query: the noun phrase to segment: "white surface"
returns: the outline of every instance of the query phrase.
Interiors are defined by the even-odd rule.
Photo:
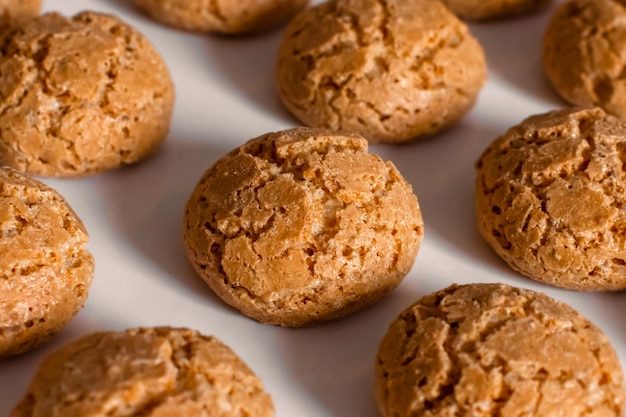
[[[540,67],[540,41],[549,12],[501,23],[471,25],[471,29],[484,46],[489,66],[489,80],[472,112],[456,127],[433,138],[403,146],[371,146],[372,151],[392,160],[413,186],[423,210],[425,237],[416,264],[400,287],[376,305],[345,319],[307,329],[286,329],[263,325],[246,318],[222,303],[192,270],[181,244],[183,206],[201,174],[220,156],[251,137],[298,125],[281,106],[274,91],[274,61],[281,30],[257,37],[230,39],[185,33],[161,26],[140,15],[127,0],[47,0],[45,8],[71,14],[87,8],[117,14],[141,31],[156,45],[170,66],[178,93],[171,134],[155,157],[132,167],[80,180],[43,180],[64,195],[84,222],[91,236],[89,247],[96,259],[96,272],[87,305],[64,330],[44,346],[32,352],[0,362],[0,416],[6,416],[25,391],[38,363],[50,352],[78,337],[97,330],[120,330],[129,327],[159,325],[187,326],[216,336],[232,347],[262,379],[274,399],[277,417],[378,417],[373,391],[373,363],[378,344],[391,320],[404,308],[423,295],[456,282],[501,282],[542,291],[571,305],[602,328],[626,364],[626,293],[601,294],[579,293],[543,286],[512,272],[481,240],[474,223],[474,161],[493,138],[531,114],[543,112],[563,105],[547,85]]]

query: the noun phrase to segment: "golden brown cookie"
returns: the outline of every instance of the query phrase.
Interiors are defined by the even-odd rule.
[[[560,5],[555,11],[545,30],[543,41],[543,66],[549,80],[555,89],[566,101],[578,106],[599,106],[617,116],[626,117],[626,78],[624,78],[624,68],[626,64],[626,57],[623,53],[626,48],[626,3],[616,0],[568,0]]]
[[[439,0],[444,4],[454,13],[458,16],[464,19],[477,21],[498,19],[516,16],[542,10],[552,3],[552,0]]]
[[[471,284],[460,286],[452,286],[424,297],[403,311],[391,324],[379,347],[375,375],[376,393],[382,417],[438,417],[461,416],[484,417],[537,417],[586,416],[621,417],[624,403],[624,378],[619,360],[609,341],[601,330],[567,305],[544,294],[499,284]]]
[[[297,327],[342,317],[373,303],[397,286],[412,267],[423,236],[423,223],[417,199],[410,185],[392,164],[368,152],[366,140],[359,135],[308,128],[297,128],[256,137],[223,157],[205,172],[187,203],[184,218],[184,240],[190,260],[198,273],[223,300],[248,316],[265,323]]]
[[[0,167],[0,358],[24,352],[42,343],[59,330],[83,307],[94,274],[94,260],[85,247],[88,240],[88,235],[81,221],[68,204],[56,191],[22,173],[7,167]]]
[[[135,4],[155,20],[177,28],[200,32],[209,32],[233,35],[249,34],[273,28],[282,24],[298,12],[306,7],[309,0],[193,0],[133,0]]]
[[[295,17],[288,26],[279,50],[276,76],[280,97],[287,108],[306,125],[360,133],[373,142],[405,142],[421,136],[435,133],[457,121],[471,109],[485,81],[486,73],[485,58],[481,47],[462,22],[438,2],[427,0],[331,0],[316,7],[306,10]]]
[[[623,168],[626,161],[626,122],[607,114],[600,108],[585,109],[567,109],[534,116],[527,119],[490,144],[477,162],[476,203],[479,230],[486,241],[512,268],[532,278],[555,286],[579,290],[620,290],[626,288],[626,195],[626,173]]]
[[[167,136],[172,111],[174,95],[172,82],[166,65],[152,45],[139,33],[115,17],[93,12],[84,12],[70,19],[55,13],[49,13],[36,18],[8,36],[1,46],[0,67],[0,163],[34,174],[46,176],[73,177],[89,175],[138,161],[154,151]]]
[[[37,371],[26,394],[12,412],[11,417],[64,417],[79,416],[83,417],[100,416],[114,417],[133,416],[168,417],[199,417],[203,416],[230,417],[248,416],[263,417],[274,417],[274,407],[270,396],[266,393],[260,380],[232,350],[217,339],[188,329],[159,327],[132,329],[120,332],[104,332],[91,334],[69,344],[47,357]]]
[[[41,0],[0,0],[0,21],[3,25],[8,22],[13,22],[22,23],[35,17],[38,16],[41,10]]]

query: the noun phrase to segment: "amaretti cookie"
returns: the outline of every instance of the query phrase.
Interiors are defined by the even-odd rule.
[[[621,417],[624,406],[624,379],[619,359],[609,341],[600,329],[567,305],[540,293],[498,284],[471,284],[460,286],[452,286],[424,297],[403,311],[391,324],[380,344],[375,367],[375,388],[382,417],[442,417],[455,416],[494,417],[498,416],[521,417],[595,416]]]
[[[222,299],[248,316],[265,323],[297,327],[342,317],[375,302],[398,285],[413,266],[423,235],[423,224],[418,201],[410,185],[392,164],[368,152],[367,141],[359,135],[311,128],[298,128],[264,135],[251,140],[220,159],[204,173],[187,203],[184,216],[184,240],[188,255],[197,272]]]
[[[178,28],[200,32],[209,32],[233,35],[249,34],[273,28],[285,22],[299,11],[305,8],[309,0],[189,0],[133,0],[135,4],[155,20]]]
[[[498,19],[516,16],[538,11],[546,8],[553,0],[441,0],[452,12],[463,19],[480,21]]]
[[[623,75],[626,64],[626,55],[622,54],[626,47],[626,3],[616,0],[569,0],[560,4],[555,11],[545,30],[543,41],[543,66],[549,80],[557,93],[570,103],[579,106],[600,106],[610,113],[622,117],[626,117],[626,79]]]
[[[9,23],[22,23],[39,15],[41,8],[41,0],[0,0],[0,23],[4,24]]]
[[[173,106],[174,94],[173,85],[165,62],[146,38],[116,17],[93,12],[85,12],[70,18],[54,13],[49,13],[33,19],[6,37],[1,46],[0,65],[0,163],[37,175],[65,177],[86,176],[138,161],[154,151],[165,138],[168,132]]]
[[[511,129],[488,146],[476,164],[476,205],[479,230],[486,241],[512,268],[532,278],[555,286],[579,290],[620,290],[626,288],[626,192],[626,173],[623,168],[626,161],[626,122],[607,114],[600,108],[560,110],[530,117]]]
[[[216,338],[203,335],[192,329],[159,327],[131,329],[119,332],[103,332],[91,334],[69,344],[47,357],[39,367],[25,395],[12,412],[11,417],[128,416],[175,417],[194,417],[209,416],[230,417],[247,416],[274,417],[274,407],[260,380],[232,350]]]
[[[286,107],[307,126],[357,132],[374,142],[399,143],[435,133],[456,122],[472,108],[485,81],[486,67],[483,50],[464,24],[438,1],[424,0],[331,0],[298,14],[288,25],[279,51],[276,74],[279,94]]]
[[[65,200],[53,189],[22,173],[7,167],[0,167],[0,358],[20,353],[39,345],[63,327],[84,305],[94,273],[94,261],[86,246],[88,235],[83,224]]]

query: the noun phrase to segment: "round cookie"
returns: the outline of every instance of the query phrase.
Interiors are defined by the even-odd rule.
[[[392,143],[405,142],[421,136],[433,134],[456,122],[472,108],[486,79],[486,66],[484,54],[480,45],[471,35],[464,24],[439,2],[428,0],[331,0],[316,7],[306,10],[295,17],[288,26],[279,50],[276,75],[280,98],[289,110],[306,125],[360,133],[371,141]]]
[[[94,260],[85,247],[88,240],[88,235],[82,223],[65,200],[54,190],[22,173],[7,167],[0,167],[0,358],[20,353],[39,345],[59,330],[83,307],[94,274]]]
[[[452,286],[424,297],[403,311],[391,324],[379,347],[375,368],[375,384],[378,403],[383,417],[407,417],[412,416],[435,417],[461,416],[484,417],[505,416],[509,417],[622,416],[624,401],[624,380],[619,359],[603,332],[567,305],[544,294],[497,284],[470,284],[461,286]]]
[[[476,205],[479,230],[486,241],[512,268],[532,278],[555,286],[578,290],[621,290],[626,288],[626,214],[622,208],[626,203],[626,173],[623,168],[626,158],[626,122],[607,114],[600,108],[567,109],[534,116],[527,119],[490,144],[477,162]]]
[[[423,236],[423,224],[419,205],[410,185],[392,164],[367,152],[367,141],[359,135],[309,128],[298,128],[264,135],[251,140],[223,157],[205,172],[187,203],[184,218],[184,240],[188,255],[195,269],[217,295],[246,315],[264,323],[296,327],[342,317],[373,303],[396,287],[412,267]]]
[[[233,35],[249,34],[270,29],[282,24],[298,12],[306,7],[309,0],[181,0],[133,0],[135,4],[155,20],[177,28],[200,32],[209,32]]]
[[[0,22],[4,24],[12,22],[22,23],[39,15],[41,10],[41,0],[0,0]]]
[[[545,30],[543,41],[543,66],[549,80],[557,93],[570,103],[580,106],[600,106],[610,113],[622,117],[626,117],[626,79],[623,75],[623,69],[626,65],[626,56],[622,53],[626,48],[626,3],[616,0],[568,0],[560,5],[555,11]]]
[[[166,65],[153,46],[140,34],[114,16],[84,11],[71,19],[52,12],[37,17],[9,35],[2,44],[0,91],[2,98],[0,102],[0,163],[37,175],[65,177],[86,176],[138,161],[154,151],[167,135],[172,112],[174,96],[173,85]]]
[[[47,357],[37,371],[25,395],[12,412],[11,417],[121,416],[181,417],[198,417],[202,416],[231,417],[243,416],[274,417],[274,407],[270,396],[266,393],[260,380],[232,350],[217,339],[188,329],[158,327],[133,329],[120,332],[104,332],[91,334],[69,344]]]
[[[546,8],[553,0],[441,0],[450,10],[458,16],[464,19],[476,21],[497,19],[516,16],[541,10]]]

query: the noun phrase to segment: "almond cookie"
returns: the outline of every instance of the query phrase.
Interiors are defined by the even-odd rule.
[[[586,416],[621,417],[624,403],[624,380],[619,360],[609,341],[602,331],[566,304],[540,293],[498,284],[471,284],[460,286],[452,286],[424,297],[403,311],[391,324],[379,347],[375,368],[375,387],[380,410],[383,417],[446,417],[453,416],[492,417],[537,417]]]
[[[50,13],[37,17],[9,35],[1,45],[0,66],[0,163],[37,175],[65,177],[86,176],[138,161],[154,151],[167,135],[173,106],[173,85],[166,65],[152,45],[140,34],[114,16],[85,11],[72,18]]]
[[[79,416],[83,417],[102,416],[113,417],[136,416],[165,417],[199,417],[203,416],[230,417],[246,416],[263,417],[274,417],[274,407],[270,396],[266,393],[260,380],[232,350],[214,337],[205,336],[193,330],[163,327],[130,329],[120,332],[102,332],[89,335],[71,343],[47,357],[37,371],[24,397],[13,410],[11,417],[62,417]]]
[[[626,48],[626,5],[620,0],[570,0],[561,4],[555,11],[545,31],[543,41],[543,63],[545,72],[554,89],[567,101],[575,105],[584,106],[600,106],[610,113],[622,117],[626,117],[626,78],[624,78],[624,68],[626,64],[626,57],[623,53]]]
[[[306,10],[293,19],[287,29],[279,51],[277,67],[277,81],[279,94],[284,104],[296,117],[309,126],[357,132],[373,142],[405,142],[421,136],[433,134],[459,120],[473,106],[486,77],[486,65],[482,48],[469,32],[465,24],[460,21],[439,2],[428,0],[331,0],[314,8]]]
[[[412,267],[423,236],[423,223],[417,199],[410,185],[392,164],[368,152],[366,139],[358,135],[310,128],[297,128],[256,137],[224,156],[205,172],[187,203],[184,218],[184,239],[188,255],[195,269],[217,295],[249,317],[270,324],[297,327],[342,317],[373,303],[397,286]]]
[[[469,20],[490,20],[516,16],[541,10],[546,8],[553,0],[441,0],[451,11],[461,18]]]
[[[626,122],[607,114],[600,108],[585,109],[567,109],[534,116],[525,120],[494,141],[484,152],[477,162],[476,205],[479,230],[486,241],[512,268],[532,278],[555,286],[578,290],[620,290],[626,288],[626,183]]]
[[[306,7],[308,0],[187,0],[133,0],[135,4],[155,20],[177,28],[200,32],[209,32],[234,35],[253,33],[273,28],[285,22],[295,14]]]
[[[85,247],[88,240],[88,235],[81,221],[62,197],[54,190],[22,173],[7,167],[0,167],[0,358],[20,353],[39,345],[59,330],[83,307],[94,274],[94,260]]]

